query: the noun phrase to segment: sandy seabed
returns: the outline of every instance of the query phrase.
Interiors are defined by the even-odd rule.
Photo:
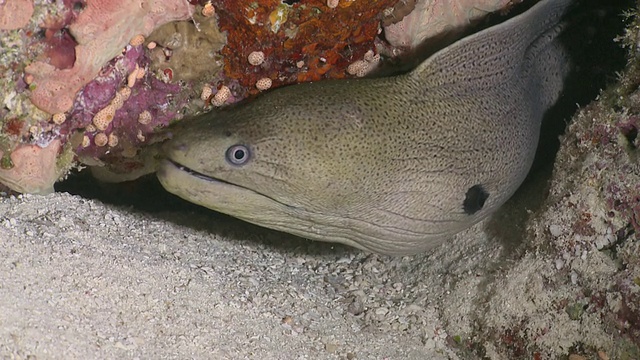
[[[550,244],[561,244],[571,222],[564,222],[553,205],[543,201],[549,173],[538,170],[496,214],[424,254],[401,257],[381,256],[338,245],[310,241],[266,229],[189,204],[149,186],[142,205],[130,199],[120,206],[60,191],[46,196],[28,195],[0,198],[0,352],[0,358],[28,359],[151,358],[176,359],[476,359],[509,360],[534,358],[557,359],[572,354],[609,354],[612,360],[635,352],[622,331],[610,328],[612,314],[622,315],[626,293],[611,291],[616,280],[634,269],[631,262],[623,273],[609,251],[594,249],[566,255],[547,250]],[[618,254],[633,254],[636,241],[628,240]],[[606,296],[606,306],[599,308],[597,295]],[[592,290],[592,298],[581,297],[585,290]]]
[[[440,307],[450,290],[461,289],[446,283],[458,278],[470,294],[457,300],[460,306],[471,306],[475,285],[487,279],[481,274],[469,274],[484,268],[479,262],[491,263],[500,254],[500,243],[485,240],[476,226],[454,242],[426,255],[396,258],[373,255],[348,248],[298,239],[208,212],[168,212],[148,214],[63,193],[0,199],[0,309],[0,357],[49,359],[90,358],[343,359],[444,359],[457,357],[447,346],[448,335],[443,326],[465,310],[450,313]]]

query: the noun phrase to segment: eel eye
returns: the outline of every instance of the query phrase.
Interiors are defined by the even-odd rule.
[[[249,160],[250,156],[250,152],[247,146],[243,145],[233,145],[227,149],[226,154],[226,158],[228,162],[234,165],[243,165]]]

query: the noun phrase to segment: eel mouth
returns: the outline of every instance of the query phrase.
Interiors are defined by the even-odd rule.
[[[202,173],[194,170],[175,161],[171,159],[167,158],[162,162],[161,167],[166,167],[168,166],[173,167],[180,171],[185,173],[190,176],[191,176],[207,181],[214,182],[223,183],[234,186],[238,186],[228,182],[221,179],[209,176]]]
[[[161,162],[156,175],[163,187],[168,191],[183,198],[188,201],[193,202],[206,207],[212,208],[211,205],[215,203],[214,198],[224,196],[230,193],[236,193],[241,192],[246,194],[250,193],[254,196],[262,195],[252,190],[224,180],[204,174],[181,164],[169,158],[165,158]],[[204,196],[205,193],[210,194],[210,198],[205,201]]]
[[[253,190],[225,180],[207,175],[192,169],[173,160],[169,158],[165,158],[162,162],[160,168],[172,167],[186,175],[202,180],[212,183],[215,183],[221,185],[230,186],[247,190],[254,192],[256,192]]]
[[[234,188],[238,190],[247,191],[275,201],[276,200],[272,198],[254,190],[219,178],[207,175],[183,165],[176,161],[166,157],[162,162],[158,174],[159,177],[164,177],[164,174],[171,172],[178,172],[182,174],[182,177],[187,176],[194,179],[201,180],[212,185],[223,187],[227,189]]]

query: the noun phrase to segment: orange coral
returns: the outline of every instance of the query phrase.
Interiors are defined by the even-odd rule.
[[[94,116],[92,120],[93,124],[97,129],[102,131],[106,130],[113,120],[116,112],[116,108],[113,104],[109,104],[104,108],[97,112]]]
[[[63,124],[66,120],[66,115],[63,113],[57,113],[52,116],[52,120],[55,124],[59,125]]]
[[[135,35],[129,42],[130,45],[133,46],[139,46],[143,44],[145,40],[145,36],[142,34],[137,34],[139,35]]]
[[[342,0],[336,8],[328,8],[326,0],[302,0],[290,5],[283,4],[281,0],[218,0],[215,5],[219,17],[220,29],[228,32],[227,45],[222,51],[225,59],[225,75],[230,78],[237,79],[251,94],[259,91],[254,85],[262,78],[273,79],[273,86],[299,82],[314,81],[326,78],[341,78],[346,76],[345,70],[348,65],[362,58],[366,52],[374,47],[373,42],[378,33],[383,10],[395,4],[398,0]],[[266,58],[264,66],[252,66],[246,62],[251,53],[259,49]]]
[[[248,62],[252,65],[257,66],[261,65],[264,61],[265,60],[265,56],[263,52],[261,51],[254,51],[249,54],[248,58]]]
[[[201,94],[200,96],[201,100],[206,101],[209,99],[213,92],[211,86],[207,85],[204,85],[202,89]]]
[[[206,17],[210,17],[214,15],[215,14],[215,10],[214,6],[210,3],[206,3],[203,8],[201,14]]]
[[[194,8],[182,0],[163,1],[159,0],[146,1],[140,0],[96,0],[87,3],[87,7],[81,12],[75,22],[71,24],[69,30],[78,43],[76,47],[76,62],[71,69],[59,69],[43,61],[34,62],[26,67],[25,72],[33,77],[30,100],[41,109],[53,114],[68,111],[71,107],[76,94],[84,85],[97,76],[101,67],[121,52],[133,37],[139,34],[147,36],[157,27],[167,22],[188,19]]]

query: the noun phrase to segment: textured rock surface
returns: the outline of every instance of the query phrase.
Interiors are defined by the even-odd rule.
[[[89,2],[73,23],[69,26],[69,30],[78,44],[75,48],[77,60],[70,69],[58,69],[49,63],[42,61],[36,61],[26,67],[24,72],[33,76],[30,100],[39,108],[51,114],[65,112],[71,109],[76,93],[86,84],[99,74],[100,68],[121,52],[133,37],[139,34],[148,35],[157,27],[172,21],[187,19],[193,10],[185,1],[177,0],[167,2],[159,1],[130,1],[98,0]]]
[[[18,29],[26,25],[33,13],[34,9],[33,0],[14,0],[12,1],[3,1],[0,5],[0,30],[11,30]]]
[[[504,0],[490,0],[470,1],[466,0],[442,1],[421,0],[415,2],[415,9],[398,22],[385,26],[385,37],[391,45],[404,48],[414,48],[421,44],[424,40],[466,27],[471,23],[480,19],[488,14],[504,8],[520,1]]]

